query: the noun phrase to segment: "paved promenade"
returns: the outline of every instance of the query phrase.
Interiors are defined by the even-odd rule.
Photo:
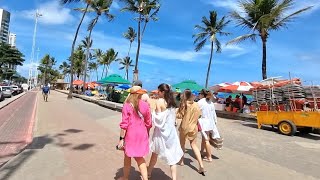
[[[24,151],[0,168],[0,179],[6,179],[19,180],[23,179],[32,180],[58,180],[117,179],[122,173],[122,164],[123,152],[115,150],[119,135],[119,129],[118,125],[122,114],[79,99],[67,100],[66,95],[52,91],[48,101],[43,103],[40,92],[38,95],[38,106],[33,141]],[[222,180],[226,179],[247,180],[267,180],[272,179],[291,180],[320,179],[319,169],[320,165],[320,136],[312,134],[304,137],[297,136],[291,137],[280,135],[270,130],[257,130],[255,124],[240,121],[228,120],[219,118],[219,128],[225,139],[225,145],[222,151],[214,151],[214,162],[204,164],[207,171],[207,176],[203,177],[196,172],[197,164],[192,154],[189,145],[185,161],[185,166],[178,168],[179,180],[193,180],[197,179],[206,180],[216,179]],[[165,165],[159,160],[152,178],[156,180],[169,180],[169,167]],[[139,179],[139,174],[133,160],[130,179],[134,180]]]

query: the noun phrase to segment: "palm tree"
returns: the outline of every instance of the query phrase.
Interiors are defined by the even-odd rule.
[[[88,68],[90,71],[90,72],[95,71],[96,72],[97,80],[98,81],[99,80],[98,77],[98,63],[94,62],[90,62]]]
[[[212,59],[214,47],[215,46],[217,54],[221,52],[221,44],[219,40],[217,39],[217,35],[229,35],[230,33],[222,31],[224,30],[224,29],[230,21],[231,20],[226,20],[226,18],[224,15],[219,21],[217,18],[217,13],[214,11],[209,11],[210,15],[208,20],[204,15],[202,18],[202,22],[203,26],[199,25],[196,25],[195,28],[199,30],[199,33],[198,33],[192,36],[195,38],[194,42],[195,46],[196,44],[195,51],[199,51],[203,48],[207,41],[210,41],[210,48],[211,46],[210,57],[207,72],[206,79],[205,88],[208,88],[208,84]]]
[[[123,34],[124,37],[130,41],[129,49],[128,52],[128,56],[129,56],[132,44],[134,41],[137,35],[137,34],[133,28],[131,27],[129,27],[127,32]]]
[[[138,19],[138,45],[136,55],[134,73],[134,80],[138,80],[138,63],[140,51],[141,44],[145,30],[147,25],[150,20],[156,21],[158,20],[157,15],[158,11],[159,13],[160,7],[159,0],[120,0],[123,1],[126,5],[127,6],[123,8],[122,11],[129,11],[135,13],[139,15]],[[141,30],[142,27],[142,32]]]
[[[84,0],[85,4],[86,2],[86,7],[82,10],[83,14],[81,18],[77,28],[75,34],[72,45],[71,49],[70,62],[71,60],[70,69],[70,87],[68,95],[68,97],[66,98],[70,99],[72,98],[73,86],[73,79],[74,69],[73,58],[74,54],[73,54],[75,50],[75,45],[78,35],[79,31],[85,16],[86,16],[87,11],[92,1],[93,0]],[[78,2],[82,0],[60,0],[60,3],[64,5],[65,4],[71,3],[74,2]]]
[[[125,76],[127,80],[129,79],[128,74],[129,68],[134,66],[133,64],[132,66],[132,61],[129,56],[126,57],[122,59],[121,58],[120,64],[123,66],[118,69],[121,70],[125,69]]]
[[[99,65],[103,63],[101,63],[103,60],[103,56],[104,54],[102,50],[100,49],[95,49],[94,52],[93,56],[97,63],[99,69]],[[98,75],[97,73],[97,75],[97,82],[99,78]],[[104,67],[103,70],[102,75],[104,72]]]
[[[92,32],[100,17],[100,16],[104,14],[107,18],[110,21],[114,19],[114,17],[111,13],[110,15],[110,8],[112,4],[113,0],[93,0],[90,5],[90,8],[86,10],[89,12],[95,12],[96,14],[95,18],[90,22],[88,28],[89,34],[88,39],[91,40],[91,36]],[[90,48],[88,43],[88,45],[86,51],[86,58],[84,64],[85,62],[85,71],[87,68],[87,62],[89,58]],[[83,82],[84,80],[84,85],[82,86],[85,86],[86,81],[86,77],[85,75]],[[78,9],[81,11],[84,9]]]
[[[66,75],[70,73],[70,65],[65,61],[63,62],[62,63],[59,67],[59,69],[62,73],[63,77],[64,80],[66,76]]]
[[[251,32],[248,34],[240,36],[234,39],[226,44],[237,43],[244,41],[248,39],[255,41],[256,37],[260,36],[262,43],[262,78],[265,79],[267,78],[267,54],[266,43],[269,36],[269,32],[273,30],[278,30],[282,28],[287,27],[287,23],[292,21],[297,15],[312,8],[311,6],[304,8],[289,14],[289,10],[293,8],[294,0],[281,0],[281,2],[278,0],[242,0],[239,2],[239,6],[243,11],[243,15],[235,11],[231,13],[231,17],[236,21],[238,26],[249,29]]]
[[[108,75],[108,71],[110,66],[112,63],[112,62],[120,60],[116,57],[118,56],[118,52],[115,52],[113,48],[110,48],[102,57],[102,59],[100,63],[102,66],[103,64],[103,69],[105,69],[105,77],[103,73],[101,78],[106,77]]]

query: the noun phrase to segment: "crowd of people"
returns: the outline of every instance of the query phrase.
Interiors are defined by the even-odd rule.
[[[139,168],[143,180],[151,179],[153,169],[157,163],[158,158],[170,166],[171,174],[173,180],[177,180],[177,165],[184,165],[185,142],[189,142],[197,160],[198,164],[198,173],[205,176],[204,161],[208,162],[212,162],[211,155],[212,151],[210,139],[221,139],[217,126],[217,118],[214,105],[212,101],[213,96],[211,92],[203,89],[200,93],[200,100],[195,103],[195,97],[189,89],[187,89],[179,95],[180,100],[179,107],[173,92],[168,84],[159,84],[157,94],[148,98],[147,91],[142,89],[142,83],[135,83],[123,105],[122,114],[120,137],[117,149],[124,151],[124,164],[122,180],[128,180],[131,166],[131,158],[134,158]],[[202,138],[200,149],[197,144],[197,136],[200,131]],[[145,158],[151,151],[151,157],[148,166]],[[178,121],[182,121],[177,130],[176,126]],[[154,127],[152,132],[149,131]]]

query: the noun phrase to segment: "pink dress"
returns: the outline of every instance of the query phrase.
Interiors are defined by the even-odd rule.
[[[145,102],[141,100],[139,102],[139,109],[141,114],[136,113],[131,104],[127,103],[124,104],[122,111],[122,120],[120,124],[120,128],[126,130],[126,135],[124,140],[125,142],[124,149],[125,147],[125,154],[129,157],[142,157],[146,156],[149,152],[149,137],[148,132],[149,130],[152,126],[151,115],[149,105]],[[139,116],[141,115],[142,117]]]

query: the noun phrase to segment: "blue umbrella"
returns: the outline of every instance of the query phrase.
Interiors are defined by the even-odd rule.
[[[129,90],[130,86],[126,84],[124,84],[118,87],[118,88],[127,90],[128,88]]]

